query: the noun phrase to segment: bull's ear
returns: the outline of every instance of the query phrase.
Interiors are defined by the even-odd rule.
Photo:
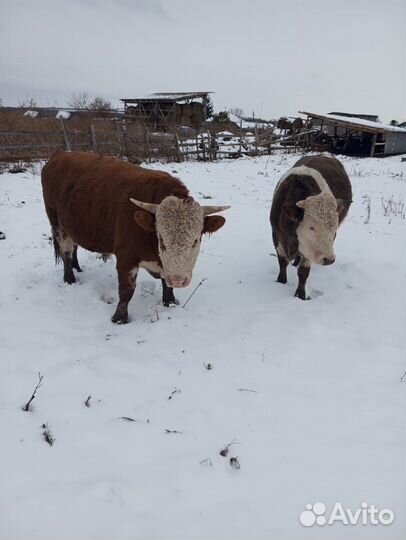
[[[134,219],[137,224],[143,229],[146,231],[151,232],[155,231],[155,218],[152,214],[147,211],[141,210],[134,212]]]
[[[349,206],[350,205],[352,201],[347,201],[343,199],[337,199],[337,211],[339,218],[340,222],[342,220],[348,210]]]
[[[209,234],[213,233],[222,227],[226,221],[224,217],[215,215],[215,216],[204,217],[203,233],[209,233]]]
[[[283,205],[282,210],[287,217],[292,221],[295,222],[299,222],[300,220],[300,211],[297,206],[298,205]]]

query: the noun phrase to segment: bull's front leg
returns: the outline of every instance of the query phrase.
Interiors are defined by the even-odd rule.
[[[295,297],[297,297],[303,300],[307,300],[311,298],[306,296],[305,288],[306,282],[310,272],[311,265],[311,261],[302,255],[299,263],[297,268],[298,280],[298,286],[295,293]]]
[[[180,304],[179,303],[176,299],[173,292],[173,288],[167,286],[165,280],[161,279],[163,291],[162,289],[162,299],[163,305],[168,308],[171,304],[174,305]]]
[[[111,320],[113,323],[124,324],[128,323],[128,305],[134,293],[138,271],[138,266],[128,268],[128,265],[121,265],[117,260],[117,269],[119,288],[119,301],[115,312]]]

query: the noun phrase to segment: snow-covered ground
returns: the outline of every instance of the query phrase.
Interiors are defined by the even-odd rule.
[[[243,539],[399,539],[405,537],[405,380],[400,381],[405,369],[405,225],[404,210],[405,176],[400,157],[367,159],[342,158],[353,184],[354,202],[336,240],[336,263],[330,267],[313,267],[308,284],[311,301],[305,302],[292,297],[296,286],[295,268],[290,267],[288,285],[275,283],[278,270],[268,217],[274,185],[298,157],[282,155],[206,164],[196,163],[153,165],[182,177],[197,198],[208,204],[231,204],[225,227],[204,241],[190,288],[176,292],[182,305],[202,278],[207,278],[185,307],[163,308],[159,283],[140,271],[136,293],[130,305],[131,324],[117,327],[110,322],[117,298],[114,261],[103,262],[93,253],[78,251],[83,270],[74,286],[63,284],[61,265],[55,268],[38,173],[0,175],[0,228],[7,236],[0,243],[0,429],[0,540]],[[300,525],[299,516],[308,503],[323,502],[329,512],[336,501],[355,511],[364,502],[395,512],[392,525]],[[22,410],[37,383],[39,372],[44,376],[30,413]],[[45,423],[55,440],[52,447],[43,438]],[[218,452],[233,441],[226,458]],[[230,457],[238,457],[240,469],[231,466]],[[83,404],[90,394],[89,408]]]

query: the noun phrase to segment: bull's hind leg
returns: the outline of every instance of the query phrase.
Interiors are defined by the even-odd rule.
[[[79,264],[77,254],[78,246],[76,245],[74,245],[72,256],[72,267],[79,272],[82,272],[82,270]]]
[[[288,260],[283,249],[279,244],[276,248],[279,266],[279,274],[277,278],[277,282],[285,284],[287,283],[287,272]]]
[[[287,284],[287,271],[288,261],[285,250],[284,250],[276,232],[273,229],[272,234],[273,240],[277,255],[279,266],[279,274],[276,281],[280,283]]]
[[[295,292],[295,296],[303,300],[307,300],[310,298],[306,296],[305,288],[306,282],[310,272],[311,264],[310,260],[309,260],[302,255],[299,264],[297,268],[298,280],[298,286]]]
[[[55,252],[56,259],[61,258],[63,262],[64,268],[64,282],[71,284],[75,283],[76,281],[73,271],[73,259],[74,247],[75,245],[72,239],[66,233],[60,225],[58,228],[53,230],[53,237]]]

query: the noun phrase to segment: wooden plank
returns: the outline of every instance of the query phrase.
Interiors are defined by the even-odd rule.
[[[90,125],[91,140],[92,148],[94,152],[97,152],[97,145],[96,132],[93,124]]]
[[[68,137],[64,122],[62,118],[61,119],[61,123],[64,139],[65,144],[65,148],[67,151],[71,151],[71,146]]]
[[[375,132],[372,138],[371,148],[370,153],[370,157],[372,157],[374,156],[376,143],[377,138],[377,134]]]

